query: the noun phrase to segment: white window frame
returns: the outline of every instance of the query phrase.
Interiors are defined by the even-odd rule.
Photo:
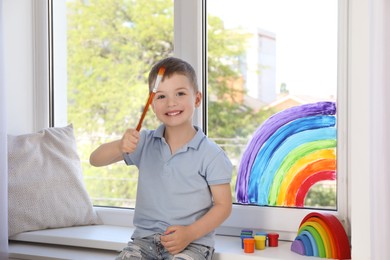
[[[337,211],[320,211],[335,214],[343,224],[348,234],[350,233],[348,192],[349,194],[348,179],[348,151],[350,147],[347,141],[350,131],[348,127],[348,106],[347,101],[350,95],[348,91],[348,11],[349,7],[348,0],[339,0],[338,67],[338,108],[337,112],[338,124],[338,181]],[[202,23],[204,0],[175,0],[174,5],[175,10],[174,35],[174,51],[175,55],[189,61],[194,67],[197,72],[199,81],[203,83],[204,92],[206,79],[204,79],[206,66],[205,57],[205,48],[203,36],[204,25]],[[305,209],[298,209],[233,205],[232,215],[223,223],[218,233],[237,235],[238,230],[245,228],[268,231],[279,232],[281,239],[294,240],[296,232],[302,219],[313,210]],[[55,108],[55,125],[66,125],[66,114],[62,111],[66,111],[66,46],[58,46],[55,50],[62,49],[60,53],[54,52],[55,59],[37,58],[34,62],[36,68],[48,68],[50,61],[54,61]],[[35,96],[36,104],[44,104],[43,100],[47,100],[46,105],[39,105],[39,110],[35,115],[35,121],[40,124],[35,128],[39,129],[50,126],[47,117],[50,105],[47,96],[47,88],[50,84],[50,76],[45,69],[37,71],[35,81]],[[42,10],[48,10],[50,1],[39,0],[33,1],[35,25],[41,33],[36,36],[35,54],[40,57],[47,57],[48,49],[48,44],[38,44],[49,35],[41,32],[48,31],[45,20],[50,18],[42,14]],[[203,124],[202,108],[195,116],[195,123],[199,125]],[[109,210],[113,218],[117,218],[122,210],[113,208]],[[66,29],[65,21],[60,28],[52,28],[54,32]],[[64,15],[60,9],[54,8],[54,15]],[[53,42],[66,44],[65,40],[56,38]],[[131,216],[133,210],[129,209],[127,213]],[[128,218],[120,218],[130,222]],[[55,37],[62,37],[58,33]]]

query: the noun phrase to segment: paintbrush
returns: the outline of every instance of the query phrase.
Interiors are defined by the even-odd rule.
[[[155,95],[157,91],[158,86],[160,83],[163,77],[165,71],[165,67],[161,67],[158,72],[158,73],[154,86],[153,90],[150,92],[149,97],[147,101],[140,119],[138,124],[136,128],[137,131],[140,131],[142,124],[148,110],[149,106],[152,102]]]

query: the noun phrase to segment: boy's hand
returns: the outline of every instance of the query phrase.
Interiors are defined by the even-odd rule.
[[[139,136],[140,136],[139,132],[134,129],[127,129],[122,138],[120,141],[120,148],[123,153],[132,153],[136,148],[139,141]]]
[[[171,226],[167,228],[167,229],[161,237],[161,242],[163,246],[167,249],[170,254],[174,255],[179,253],[185,249],[193,240],[192,233],[189,227],[183,226]]]

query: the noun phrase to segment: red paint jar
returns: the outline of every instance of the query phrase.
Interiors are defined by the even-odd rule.
[[[278,246],[278,242],[279,234],[275,233],[269,233],[268,236],[268,246],[271,247],[276,247]]]

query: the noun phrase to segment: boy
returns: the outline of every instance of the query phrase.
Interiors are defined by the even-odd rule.
[[[192,124],[193,114],[196,108],[200,106],[202,96],[199,90],[194,69],[187,62],[170,56],[154,65],[149,75],[149,87],[151,92],[160,67],[165,67],[165,72],[156,93],[151,106],[155,114],[162,124],[155,130],[143,130],[139,132],[134,129],[127,129],[121,139],[101,145],[91,154],[90,163],[95,166],[104,166],[123,160],[129,165],[136,165],[139,170],[137,198],[133,223],[136,228],[133,234],[132,239],[116,259],[211,259],[214,251],[214,230],[230,215],[232,204],[230,185],[232,170],[231,163],[221,148],[207,138],[201,130]]]

